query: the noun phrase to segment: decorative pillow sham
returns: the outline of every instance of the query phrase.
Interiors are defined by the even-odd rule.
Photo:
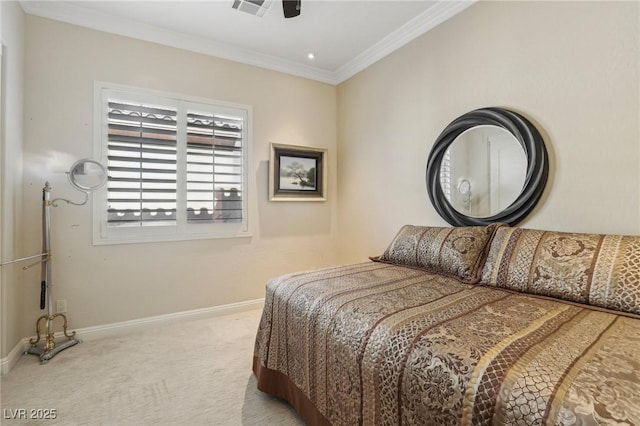
[[[501,225],[494,224],[486,227],[458,227],[454,228],[417,226],[407,225],[403,226],[382,256],[371,258],[372,260],[406,266],[422,268],[434,273],[438,273],[456,278],[463,282],[470,283],[476,283],[479,279],[482,266],[495,228]]]
[[[640,237],[631,236],[569,233],[502,227],[496,231],[482,274],[481,284],[515,290],[527,293],[547,296],[631,313],[640,314]]]

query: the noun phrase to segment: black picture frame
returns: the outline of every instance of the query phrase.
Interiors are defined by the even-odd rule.
[[[321,148],[271,143],[269,182],[269,193],[270,201],[326,201],[327,176],[326,172],[327,164],[326,157],[327,149]]]

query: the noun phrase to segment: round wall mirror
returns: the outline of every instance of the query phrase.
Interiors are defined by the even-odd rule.
[[[84,192],[90,192],[98,189],[105,185],[107,181],[107,171],[103,165],[96,161],[88,159],[81,159],[72,165],[68,173],[70,183],[77,189]]]
[[[510,110],[495,107],[475,110],[461,116],[448,125],[435,142],[428,159],[427,170],[427,188],[430,200],[440,215],[451,224],[455,226],[485,225],[498,222],[514,225],[522,220],[533,208],[540,198],[547,180],[548,172],[547,152],[539,132],[526,118]]]

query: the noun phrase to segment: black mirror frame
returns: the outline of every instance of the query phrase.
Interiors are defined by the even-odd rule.
[[[427,191],[432,204],[440,215],[450,224],[454,226],[484,226],[494,223],[503,223],[513,226],[520,222],[528,215],[538,202],[544,190],[547,181],[549,167],[548,154],[543,140],[540,134],[533,124],[521,115],[508,109],[496,107],[489,107],[474,110],[459,117],[450,123],[438,137],[432,148],[428,158],[426,174]],[[456,210],[445,197],[440,183],[440,171],[442,158],[450,145],[461,133],[473,127],[482,125],[493,125],[504,129],[513,135],[521,145],[527,158],[527,171],[522,191],[516,200],[504,210],[492,216],[479,218],[468,216]]]

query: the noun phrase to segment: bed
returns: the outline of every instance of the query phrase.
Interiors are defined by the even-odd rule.
[[[621,265],[635,249],[633,237],[585,236],[497,227],[450,230],[445,228],[404,227],[383,255],[367,262],[289,274],[273,279],[267,284],[264,310],[256,337],[253,365],[259,389],[290,402],[309,425],[423,425],[494,424],[625,425],[640,424],[640,317],[636,312],[638,295],[620,291],[620,274],[630,275]],[[566,240],[569,235],[573,241],[600,240],[595,250],[577,253]],[[560,281],[577,292],[562,300],[554,293],[553,286]],[[638,268],[631,267],[631,277],[638,286]],[[583,304],[582,296],[604,303]],[[528,285],[526,293],[521,289],[520,275]],[[601,281],[608,280],[605,297],[597,298],[604,293]],[[631,303],[631,309],[620,311],[619,306]],[[555,247],[547,257],[545,247]],[[591,277],[587,284],[581,273]]]

